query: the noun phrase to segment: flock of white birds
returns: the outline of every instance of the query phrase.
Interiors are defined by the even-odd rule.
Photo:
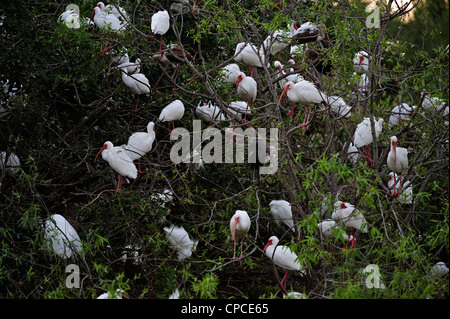
[[[219,107],[210,102],[204,103],[200,102],[195,111],[198,117],[209,123],[230,120],[234,126],[239,122],[247,122],[246,116],[251,113],[251,105],[255,100],[258,93],[256,80],[252,77],[255,68],[262,68],[265,60],[264,52],[274,55],[289,47],[295,37],[300,45],[291,45],[291,52],[299,52],[304,41],[321,41],[324,37],[324,26],[308,22],[297,28],[293,23],[288,30],[276,30],[267,37],[260,48],[250,42],[237,43],[234,59],[236,63],[230,63],[222,69],[220,81],[236,84],[236,93],[240,101],[231,102],[228,111],[229,117],[225,115]],[[328,96],[318,90],[314,84],[296,73],[293,67],[285,68],[280,61],[275,61],[274,66],[282,78],[279,82],[283,90],[277,104],[281,104],[284,94],[293,105],[288,115],[293,116],[295,104],[307,105],[304,121],[299,127],[305,131],[310,123],[311,104],[325,105],[341,119],[349,118],[351,109],[340,96]],[[111,141],[107,141],[98,153],[119,176],[117,192],[122,184],[122,178],[135,179],[141,171],[139,160],[151,151],[155,137],[155,122],[149,121],[146,132],[135,132],[129,138],[127,144],[115,147]],[[321,236],[330,237],[337,236],[351,245],[350,250],[356,246],[356,231],[367,234],[369,227],[363,214],[350,203],[337,200],[334,204],[334,209],[330,219],[323,220],[317,225]],[[397,146],[398,138],[392,135],[386,164],[391,171],[388,176],[387,184],[394,197],[404,204],[411,204],[413,195],[411,183],[403,179],[408,170],[408,149]],[[68,259],[75,253],[80,253],[82,249],[82,242],[76,231],[64,217],[55,213],[44,222],[44,234],[54,253]],[[377,140],[383,128],[384,119],[366,118],[357,125],[352,142],[348,147],[347,158],[351,163],[356,163],[360,154],[358,149],[362,148],[366,158],[371,164],[370,149],[374,136]],[[129,21],[126,11],[120,7],[99,2],[93,10],[91,19],[84,18],[86,22],[108,30],[108,38],[127,27]],[[296,254],[286,246],[281,245],[277,236],[271,236],[263,250],[268,258],[285,270],[285,275],[279,284],[285,289],[288,270],[305,273],[304,267]],[[150,93],[151,87],[149,81],[142,72],[141,59],[130,62],[127,53],[116,57],[117,67],[122,73],[123,82],[133,94],[141,95]],[[192,240],[184,228],[172,225],[164,228],[167,240],[177,254],[178,260],[182,261],[190,257],[198,244],[198,240]],[[234,245],[233,260],[238,260],[244,257],[243,242],[251,226],[251,219],[246,211],[237,210],[230,220],[230,232]],[[270,201],[270,210],[276,223],[294,233],[296,229],[290,203],[282,199]],[[363,94],[368,90],[367,76],[370,66],[370,56],[365,50],[356,54],[353,60],[354,69],[361,76],[356,89]],[[181,100],[175,100],[161,111],[158,122],[168,122],[168,130],[175,129],[174,121],[179,120],[183,117],[185,109]],[[162,49],[162,37],[170,28],[170,16],[166,10],[155,13],[152,18],[151,29],[154,35],[160,36],[160,54]],[[19,158],[12,153],[0,152],[0,169],[7,175],[17,175],[20,164]],[[403,103],[393,109],[388,122],[390,128],[409,118],[416,108]],[[445,115],[448,114],[448,108],[442,100],[426,96],[422,105],[424,109],[432,109]],[[58,19],[74,29],[81,27],[79,13],[69,8]],[[238,63],[245,65],[249,68],[247,75],[241,71]],[[174,198],[171,194],[162,194],[165,202]],[[236,245],[240,239],[240,256],[236,257]],[[443,267],[439,263],[433,271],[442,271]],[[107,43],[101,53],[107,52],[110,48]],[[109,294],[102,294],[99,299],[107,298]],[[177,290],[171,298],[178,298]],[[300,40],[304,36],[311,40]],[[295,64],[294,60],[290,60],[288,64]],[[139,161],[138,168],[133,162]],[[121,296],[118,290],[117,298]],[[136,105],[137,112],[139,100]]]

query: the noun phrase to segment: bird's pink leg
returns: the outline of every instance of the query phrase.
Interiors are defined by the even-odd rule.
[[[288,270],[287,271],[286,269],[285,274],[283,278],[280,283],[280,286],[286,290],[286,285]]]
[[[138,173],[143,174],[141,173],[145,173],[141,171],[140,163],[140,159],[138,159]]]
[[[116,193],[120,191],[122,183],[122,175],[120,174],[118,174],[118,184],[117,188]]]
[[[137,104],[136,102],[135,110],[132,112],[137,113],[138,109],[138,107],[140,95],[138,95]]]
[[[247,102],[245,116],[244,114],[244,119],[242,121],[245,123],[247,123],[246,117],[249,106],[249,102]]]
[[[251,76],[250,74],[251,78],[253,76],[254,68],[252,65],[251,70]]]
[[[311,110],[310,106],[308,106],[306,112],[303,123],[302,122],[299,126],[300,130],[301,128],[304,132],[305,131],[308,129],[308,125],[307,124],[309,121],[310,116],[311,112]]]
[[[288,114],[292,119],[293,117],[295,104],[294,105],[293,103],[292,108],[290,112],[288,112]]]
[[[159,53],[161,56],[162,50],[162,34],[160,38],[160,44]]]
[[[241,240],[241,249],[240,258],[244,257],[243,256],[243,245],[244,235]]]
[[[168,120],[168,126],[169,136],[171,134],[170,123]]]
[[[237,259],[236,258],[235,254],[236,250],[236,239],[235,232],[237,224],[239,219],[237,217],[235,220],[235,224],[233,230],[234,246],[233,260]]]

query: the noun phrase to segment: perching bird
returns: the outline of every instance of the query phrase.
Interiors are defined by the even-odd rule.
[[[257,96],[257,84],[255,80],[251,77],[250,76],[246,76],[245,73],[241,72],[238,75],[236,85],[237,90],[237,94],[239,98],[247,102],[246,111],[247,112],[249,108],[250,103],[255,101]],[[246,117],[244,115],[244,122],[246,121]]]
[[[144,75],[145,74],[140,73],[129,75],[128,74],[127,68],[123,68],[125,69],[121,69],[122,75],[122,79],[124,83],[127,87],[129,87],[133,94],[137,94],[138,96],[136,106],[134,111],[137,112],[138,108],[139,99],[140,95],[145,94],[149,94],[151,89],[148,78]]]
[[[118,186],[116,192],[120,190],[122,182],[122,177],[124,177],[132,179],[136,179],[138,171],[132,160],[124,149],[120,147],[114,147],[111,141],[106,141],[96,156],[94,162],[101,153],[103,160],[107,161],[111,168],[119,174]]]
[[[18,156],[13,153],[11,153],[7,154],[5,151],[1,151],[3,152],[0,152],[0,171],[1,171],[5,170],[5,174],[11,176],[13,176],[17,174],[19,170],[18,171],[18,167],[20,167],[20,160]],[[0,176],[1,178],[1,174],[0,172]]]
[[[334,205],[334,210],[331,217],[336,222],[343,225],[347,230],[351,230],[355,229],[360,231],[364,233],[368,233],[368,225],[363,215],[359,210],[355,209],[354,205],[346,202],[345,203],[341,201],[337,201]],[[354,247],[355,243],[355,239],[353,235],[352,244],[350,250]]]
[[[126,12],[122,7],[114,5],[109,4],[105,6],[106,5],[102,2],[98,2],[97,5],[101,10],[104,15],[108,15],[110,14],[114,16],[121,21],[122,21],[126,23],[126,19],[128,19],[128,16]]]
[[[412,204],[413,189],[410,181],[406,181],[402,182],[402,180],[398,178],[397,174],[394,172],[390,172],[388,176],[387,183],[388,188],[391,190],[391,195],[394,197],[398,197],[398,201],[403,204]],[[400,189],[403,188],[403,190]]]
[[[210,102],[206,102],[203,106],[201,100],[195,110],[195,114],[200,118],[209,123],[221,122],[226,120],[226,118],[219,107],[215,105],[214,105]]]
[[[53,214],[45,221],[44,228],[44,237],[47,242],[51,247],[54,253],[62,257],[66,258],[70,258],[73,254],[81,252],[82,248],[82,244],[79,235],[73,227],[64,217],[59,214]]]
[[[442,116],[447,116],[449,113],[449,107],[448,107],[446,102],[442,99],[437,97],[431,97],[427,95],[426,97],[425,95],[423,102],[422,101],[422,106],[424,109],[432,111],[434,113],[440,113],[442,110]]]
[[[369,67],[369,54],[365,51],[359,51],[359,52],[355,54],[355,56],[353,60],[353,66],[356,72],[360,74],[363,73],[368,73]]]
[[[274,55],[278,53],[289,46],[290,42],[290,38],[291,34],[290,31],[284,30],[275,30],[277,31],[270,32],[270,33],[263,42],[261,49],[262,52],[265,52],[271,55]]]
[[[227,108],[237,119],[239,121],[243,120],[243,118],[248,118],[252,111],[247,108],[247,102],[243,101],[232,101]],[[236,124],[236,121],[232,119],[232,123]]]
[[[366,158],[371,165],[372,161],[370,151],[370,146],[373,142],[373,138],[371,126],[370,118],[364,118],[362,122],[358,124],[354,134],[353,140],[353,144],[358,148],[365,147],[363,151]],[[382,130],[384,122],[384,118],[380,118],[377,122],[374,116],[374,126],[375,136],[377,139]]]
[[[398,147],[397,146],[398,141],[395,135],[391,137],[391,141],[390,150],[388,154],[387,161],[387,165],[390,170],[398,174],[401,174],[400,179],[402,178],[403,173],[407,172],[409,166],[408,159],[408,151],[406,148]],[[394,175],[394,185],[397,185],[396,177]],[[401,184],[396,194],[400,192]]]
[[[160,35],[160,47],[159,51],[161,54],[162,44],[162,36],[168,32],[170,25],[170,17],[167,11],[163,10],[164,11],[159,11],[152,15],[151,22],[151,29],[152,33],[156,35]]]
[[[295,232],[294,223],[292,215],[292,211],[291,204],[285,200],[272,200],[269,205],[271,210],[271,212],[274,217],[275,220],[279,225],[281,221],[282,222],[293,232]]]
[[[346,104],[346,103],[341,97],[337,96],[328,96],[327,99],[327,103],[330,107],[330,110],[340,118],[346,118],[350,117],[352,108]]]
[[[141,72],[142,66],[141,59],[136,57],[135,62],[130,62],[129,59],[119,64],[116,68],[119,69],[126,69],[127,73],[127,75],[139,74]]]
[[[298,127],[303,128],[307,128],[307,126],[311,112],[310,104],[318,104],[325,103],[327,99],[326,95],[319,91],[313,83],[306,80],[304,80],[294,84],[292,81],[287,82],[282,93],[279,98],[278,105],[280,105],[281,100],[284,94],[287,94],[289,100],[293,103],[291,111],[287,114],[293,117],[294,109],[295,104],[298,103],[303,105],[307,105],[307,114],[304,119],[303,123]]]
[[[235,84],[237,81],[238,74],[241,72],[239,67],[238,64],[234,63],[231,63],[222,68],[221,73],[221,80],[225,81],[223,82],[231,83]]]
[[[282,63],[278,60],[274,62],[274,66],[279,72],[279,76],[277,77],[285,77],[279,80],[279,81],[282,88],[284,88],[285,84],[290,81],[294,83],[294,84],[298,82],[303,81],[304,79],[300,74],[296,73],[290,74],[286,76],[285,75],[287,72],[283,69],[284,67]],[[294,72],[294,68],[290,68],[289,73]]]
[[[70,5],[66,6],[66,11],[65,11],[59,16],[58,21],[60,22],[64,22],[64,23],[68,28],[73,29],[79,29],[81,26],[79,13],[77,13],[75,9],[70,7]]]
[[[103,14],[101,10],[98,6],[96,6],[93,11],[91,18],[97,26],[108,31],[110,31],[116,33],[124,29],[125,25],[118,19],[113,15],[111,14]],[[110,47],[109,48],[107,43],[101,52],[102,54],[108,51],[111,47]],[[107,39],[109,37],[108,33],[107,35]]]
[[[411,107],[406,103],[401,103],[392,109],[388,124],[388,127],[391,128],[395,125],[399,124],[402,120],[408,120],[410,116],[416,107],[416,106]]]
[[[175,120],[179,120],[183,117],[185,109],[184,105],[181,101],[177,99],[172,102],[165,107],[164,108],[161,112],[159,116],[159,121],[164,122],[168,122],[169,133],[170,135],[170,122],[172,122],[172,126],[175,130],[174,123]]]
[[[250,67],[251,67],[251,71],[250,76],[252,76],[254,67],[260,68],[263,67],[264,59],[264,53],[253,44],[251,43],[242,42],[237,44],[234,56],[234,60],[239,63],[242,63]]]
[[[357,160],[358,160],[359,154],[358,149],[354,146],[352,142],[350,142],[347,151],[347,158],[352,164],[356,164]]]
[[[275,236],[271,236],[263,250],[267,256],[274,262],[274,264],[286,270],[283,278],[280,283],[281,287],[283,287],[286,291],[286,281],[289,269],[290,270],[300,271],[303,275],[305,273],[302,266],[298,260],[298,256],[293,252],[286,246],[277,246],[280,240]]]
[[[155,139],[155,125],[153,121],[150,121],[147,125],[147,132],[134,132],[128,139],[127,145],[123,146],[126,153],[132,161],[139,160],[149,152],[151,151],[153,143]],[[139,163],[138,172],[142,174],[140,167],[140,161]]]
[[[251,221],[247,212],[242,210],[236,210],[235,214],[234,214],[230,220],[230,228],[232,239],[234,243],[234,248],[233,259],[236,259],[236,242],[241,238],[241,253],[239,258],[242,258],[243,254],[242,255],[243,249],[243,241],[251,226]]]
[[[183,227],[179,227],[172,225],[168,227],[164,227],[165,234],[168,241],[172,248],[177,251],[177,258],[181,261],[191,256],[197,245],[199,241],[193,241],[190,239],[188,234]]]
[[[325,34],[329,44],[331,43],[329,37],[328,33],[326,31],[325,25],[323,24],[316,25],[310,22],[305,22],[298,28],[294,22],[293,26],[294,30],[291,36],[291,44],[302,44],[310,42],[314,42],[323,40]]]
[[[350,238],[347,233],[341,228],[337,225],[336,221],[335,221],[331,219],[327,219],[317,224],[321,235],[325,237],[335,237],[336,235],[340,237],[345,241],[348,242],[353,240],[353,236],[351,235],[350,234]]]

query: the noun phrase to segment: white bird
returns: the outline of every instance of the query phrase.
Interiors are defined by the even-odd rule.
[[[245,73],[241,72],[238,75],[236,84],[237,90],[237,94],[239,98],[247,102],[246,110],[246,114],[249,108],[250,103],[255,101],[257,96],[257,84],[255,80],[251,77],[250,76],[246,76]],[[244,123],[246,120],[246,116],[244,116]]]
[[[184,105],[181,101],[177,99],[172,102],[165,107],[161,112],[159,116],[159,121],[164,122],[168,122],[169,132],[170,134],[170,121],[172,122],[172,126],[175,130],[174,123],[175,120],[179,120],[183,117],[185,109]]]
[[[222,68],[221,73],[222,79],[224,82],[231,83],[235,84],[237,81],[238,74],[241,72],[239,67],[238,64],[234,63],[231,63]]]
[[[233,259],[236,259],[236,242],[241,238],[241,250],[240,259],[244,255],[242,254],[243,250],[243,241],[251,226],[251,221],[247,212],[242,210],[236,210],[235,214],[234,214],[230,220],[230,229],[232,237],[234,244],[234,248]]]
[[[307,129],[307,125],[310,117],[311,111],[310,104],[319,104],[323,103],[327,100],[327,96],[318,90],[314,84],[314,83],[304,80],[297,83],[293,83],[292,81],[287,82],[282,93],[279,98],[278,105],[280,105],[281,100],[284,94],[286,94],[289,100],[293,103],[291,111],[287,114],[293,117],[294,109],[295,104],[298,103],[303,105],[307,105],[306,115],[303,122],[299,127]]]
[[[353,66],[356,72],[360,74],[363,73],[368,73],[369,67],[369,54],[365,51],[359,51],[359,52],[355,54],[355,56],[353,60]]]
[[[98,296],[96,299],[121,299],[125,296],[123,290],[117,289],[116,291],[112,293],[108,291]]]
[[[303,81],[304,79],[300,74],[296,73],[290,74],[286,76],[284,75],[287,73],[284,69],[283,71],[284,66],[282,65],[280,61],[278,61],[278,60],[274,62],[274,67],[278,70],[280,74],[279,77],[281,77],[285,76],[285,77],[279,80],[279,82],[282,88],[284,88],[285,84],[290,81],[294,83],[294,84],[298,82]],[[289,72],[294,72],[294,68],[290,68]]]
[[[304,271],[299,261],[298,262],[298,257],[289,247],[285,246],[277,246],[280,240],[275,236],[271,236],[263,250],[267,256],[274,262],[274,264],[286,270],[283,278],[280,283],[281,287],[283,287],[286,291],[286,280],[289,270],[299,271],[304,275]]]
[[[391,128],[395,125],[399,124],[402,120],[408,120],[410,116],[416,107],[416,106],[411,107],[406,103],[401,103],[392,109],[388,124],[388,127]]]
[[[293,232],[295,232],[294,221],[293,221],[291,204],[285,200],[272,200],[269,205],[270,206],[271,212],[278,225],[281,221]]]
[[[369,88],[369,82],[368,77],[366,73],[363,73],[358,76],[357,86],[357,90],[355,92],[364,94],[368,92]],[[353,74],[356,75],[356,73]]]
[[[440,276],[447,274],[449,271],[449,269],[444,262],[438,262],[430,269],[429,274],[432,275],[436,276],[437,275],[442,275]]]
[[[137,174],[138,172],[136,167],[133,163],[132,159],[128,156],[126,151],[121,147],[114,147],[111,141],[107,141],[100,150],[97,155],[94,161],[96,160],[99,154],[103,154],[102,155],[103,160],[107,161],[111,168],[119,174],[119,178],[118,185],[116,192],[119,192],[122,182],[122,177],[130,178],[133,179],[137,178]]]
[[[347,154],[347,158],[352,164],[356,164],[357,160],[358,160],[359,154],[358,150],[354,145],[352,142],[350,142],[348,147]]]
[[[142,66],[140,58],[136,58],[134,63],[128,60],[130,59],[127,59],[121,63],[115,68],[119,69],[126,69],[127,73],[127,75],[139,74],[141,71]]]
[[[180,294],[178,289],[177,287],[169,297],[168,299],[179,299]]]
[[[406,181],[402,183],[401,178],[400,180],[395,172],[390,172],[387,179],[388,187],[391,191],[391,195],[394,196],[398,196],[398,199],[400,203],[405,204],[412,204],[413,189],[411,184],[410,181]],[[403,188],[403,190],[400,189]]]
[[[424,98],[422,105],[424,109],[433,111],[434,112],[439,113],[444,109],[443,113],[442,111],[442,116],[447,116],[449,113],[449,108],[444,100],[440,98],[436,97],[431,97],[427,95]]]
[[[247,106],[247,102],[241,101],[232,101],[227,108],[237,119],[238,120],[244,120],[242,119],[248,115],[246,114],[251,114],[251,110],[248,110]]]
[[[317,224],[321,235],[325,237],[334,237],[337,235],[343,239],[345,241],[353,240],[353,236],[351,235],[350,234],[350,238],[347,233],[341,228],[337,225],[336,221],[335,221],[331,219],[327,219]]]
[[[275,31],[270,33],[263,42],[261,49],[262,52],[266,52],[272,55],[274,55],[278,53],[289,46],[291,33],[289,31],[285,30],[277,30]]]
[[[46,241],[50,244],[52,249],[54,253],[60,256],[65,258],[69,258],[75,253],[80,253],[82,249],[82,244],[79,235],[73,227],[62,215],[58,214],[53,214],[45,221],[44,228],[44,237]]]
[[[100,7],[96,6],[93,10],[93,12],[91,18],[97,26],[103,29],[108,30],[113,32],[117,32],[123,29],[124,29],[125,25],[116,17],[114,15],[110,14],[103,13]]]
[[[184,260],[192,255],[192,251],[194,251],[199,241],[193,241],[190,239],[188,234],[183,227],[179,227],[172,225],[168,227],[164,227],[165,234],[168,241],[172,248],[177,251],[177,256],[180,261]]]
[[[73,29],[79,29],[81,26],[79,13],[77,13],[75,9],[70,7],[70,5],[66,6],[66,11],[65,11],[59,16],[58,20],[59,22],[63,22],[68,28]]]
[[[251,71],[250,76],[252,76],[254,67],[260,68],[263,67],[264,57],[264,53],[251,43],[242,42],[237,44],[234,56],[234,59],[236,62],[245,64],[251,67]]]
[[[390,170],[398,174],[401,174],[400,181],[403,173],[407,171],[409,166],[408,159],[408,151],[406,148],[398,147],[397,146],[398,141],[395,135],[391,137],[391,141],[390,150],[388,154],[387,161],[387,165]],[[400,191],[401,186],[400,184],[399,190],[393,195],[397,195]],[[398,184],[394,175],[394,185]]]
[[[160,35],[160,54],[161,52],[162,40],[162,36],[168,32],[170,25],[170,17],[166,9],[162,11],[159,11],[152,15],[151,22],[151,29],[152,33],[156,35]]]
[[[155,139],[155,126],[154,122],[150,121],[147,125],[147,132],[135,132],[128,138],[128,142],[123,147],[126,153],[132,161],[139,160],[149,152],[151,151],[153,143]],[[138,172],[142,173],[140,169],[140,161],[139,163]]]
[[[331,112],[335,113],[338,117],[343,117],[347,118],[350,117],[352,108],[346,104],[346,103],[341,97],[337,96],[328,96],[327,99],[328,104],[330,107]]]
[[[208,102],[202,105],[201,100],[195,110],[196,115],[208,123],[221,122],[226,120],[226,118],[219,107],[215,105],[214,105],[210,102]]]
[[[292,28],[291,41],[292,44],[296,43],[297,44],[304,44],[310,42],[320,41],[326,36],[329,44],[331,43],[329,37],[328,33],[326,31],[325,25],[323,24],[316,25],[310,22],[302,23],[298,28],[295,23],[292,24]]]
[[[373,161],[371,160],[370,150],[370,146],[373,142],[373,138],[371,126],[370,118],[364,118],[362,122],[358,124],[354,134],[353,140],[353,144],[358,148],[365,147],[363,153],[371,165]],[[380,118],[377,122],[374,116],[374,125],[375,135],[377,139],[382,130],[384,122],[384,118]]]
[[[134,111],[137,112],[139,100],[140,95],[145,94],[149,94],[150,92],[151,87],[148,79],[144,74],[140,73],[129,75],[128,74],[127,68],[123,68],[125,69],[121,69],[122,75],[122,79],[125,85],[130,89],[133,94],[137,94],[138,96],[136,106]]]
[[[355,209],[354,205],[346,202],[345,203],[341,201],[337,201],[334,205],[334,210],[331,217],[334,221],[343,225],[347,230],[354,229],[358,230],[364,233],[368,233],[368,225],[363,215],[359,210]],[[353,235],[351,249],[355,246],[355,239]]]
[[[128,16],[126,12],[122,7],[114,5],[109,4],[105,6],[106,5],[102,2],[98,2],[97,5],[101,10],[104,15],[110,15],[110,14],[114,16],[118,19],[126,23],[126,19],[128,19]]]
[[[20,160],[18,156],[13,153],[8,154],[4,151],[0,152],[0,171],[1,171],[5,170],[5,174],[12,176],[16,175],[19,172],[18,167],[20,167]]]

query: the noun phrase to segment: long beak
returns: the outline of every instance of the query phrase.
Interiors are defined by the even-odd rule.
[[[238,78],[236,85],[236,88],[238,88],[239,84],[242,80],[242,78]]]
[[[267,248],[267,247],[271,245],[271,242],[268,242],[264,248],[263,251],[264,253],[265,251]]]
[[[285,93],[286,93],[287,89],[287,87],[285,87],[281,95],[280,96],[279,100],[277,105],[279,106],[282,98]]]
[[[90,23],[93,19],[95,15],[95,10],[93,10],[93,12],[89,21],[88,22],[89,25]]]
[[[95,163],[97,158],[106,148],[104,145],[97,154],[94,160]]]
[[[393,145],[394,157],[394,161],[396,164],[396,144],[394,141]]]

